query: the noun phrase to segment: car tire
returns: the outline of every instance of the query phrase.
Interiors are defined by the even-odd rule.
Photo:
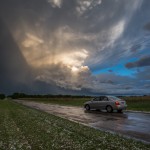
[[[106,105],[106,111],[110,113],[114,111],[113,110],[112,106],[108,105],[107,107]]]
[[[90,106],[89,105],[85,105],[85,108],[88,112],[90,110]]]
[[[122,113],[122,108],[121,110],[117,110],[118,113]]]

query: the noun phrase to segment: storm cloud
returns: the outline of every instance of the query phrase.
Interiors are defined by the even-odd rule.
[[[28,1],[24,0],[0,0],[0,48],[1,52],[0,59],[0,67],[1,73],[0,78],[1,84],[0,88],[2,92],[10,93],[20,90],[26,92],[34,93],[81,94],[103,93],[110,94],[127,94],[138,93],[139,91],[144,94],[150,92],[143,86],[149,84],[147,78],[141,75],[141,71],[148,71],[144,67],[149,66],[149,56],[144,57],[149,54],[148,50],[150,46],[149,24],[150,2],[141,0],[124,0],[120,1],[116,0],[47,0],[32,0]],[[134,71],[135,67],[141,67],[145,70],[139,71]],[[123,75],[121,74],[128,70],[133,71],[128,75]],[[120,65],[125,66],[124,70],[118,71]],[[143,81],[142,86],[140,81]]]
[[[130,69],[130,68],[141,67],[150,66],[150,56],[146,56],[144,57],[143,57],[137,61],[128,63],[127,62],[126,67]]]
[[[144,29],[150,31],[150,22],[144,25]]]

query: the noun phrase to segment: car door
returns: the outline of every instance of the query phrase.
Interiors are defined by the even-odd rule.
[[[93,99],[90,105],[92,109],[98,109],[99,107],[100,98],[98,97],[97,97]]]
[[[106,96],[102,96],[101,99],[101,109],[105,109],[108,104],[109,106],[109,100]]]

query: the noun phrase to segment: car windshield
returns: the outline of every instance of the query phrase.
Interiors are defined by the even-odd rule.
[[[122,100],[120,98],[113,96],[109,96],[107,97],[113,100]]]

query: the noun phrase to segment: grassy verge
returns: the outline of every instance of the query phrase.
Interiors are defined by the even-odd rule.
[[[91,100],[88,98],[28,98],[26,99],[25,100],[40,102],[47,103],[55,104],[64,105],[76,106],[79,106],[83,107],[83,105],[85,102]],[[150,97],[148,96],[144,96],[146,97],[123,97],[123,99],[125,99],[127,103],[128,107],[126,108],[129,110],[146,111],[150,111]]]
[[[146,96],[144,97],[124,97],[125,101],[126,100],[128,107],[129,110],[146,111],[150,111],[150,96]]]
[[[59,149],[68,150],[76,150],[109,149],[113,149],[122,150],[120,149],[128,150],[132,149],[141,150],[141,149],[148,150],[150,146],[130,139],[125,139],[117,135],[113,135],[109,133],[98,131],[94,129],[57,117],[43,112],[28,108],[19,104],[9,101],[0,101],[0,149],[3,150],[30,150],[28,149],[37,150],[51,150],[49,149],[56,150],[61,150]]]

